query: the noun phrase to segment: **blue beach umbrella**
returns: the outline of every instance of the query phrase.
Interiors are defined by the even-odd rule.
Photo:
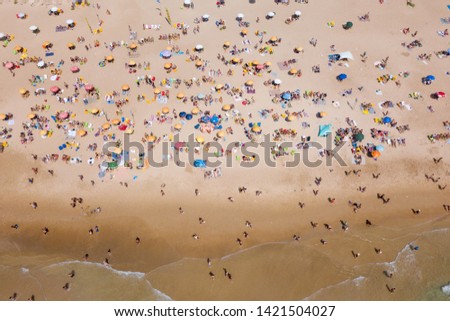
[[[215,125],[216,124],[219,122],[219,119],[217,115],[213,115],[210,120],[211,123]]]
[[[381,152],[384,151],[384,146],[382,145],[378,145],[377,147],[376,145],[376,150]]]
[[[342,81],[346,79],[347,79],[347,75],[343,73],[342,73],[338,75],[337,78],[338,81]]]
[[[163,50],[160,54],[161,57],[165,59],[167,59],[171,57],[172,55],[171,51],[167,50]]]
[[[187,120],[191,120],[193,118],[192,114],[187,114],[186,117]]]
[[[287,92],[284,92],[281,97],[283,100],[291,100],[292,98],[292,97],[291,93]]]
[[[390,117],[386,116],[382,119],[384,125],[385,124],[391,123],[392,119]]]
[[[206,166],[206,164],[204,160],[194,160],[194,167],[199,168],[205,168]]]
[[[187,113],[183,111],[179,113],[179,117],[184,118],[185,118],[187,114],[185,114]]]
[[[428,81],[434,81],[436,79],[434,75],[429,75],[424,78]]]
[[[331,133],[331,126],[332,128],[331,124],[326,124],[328,125],[320,125],[319,128],[319,132],[318,136],[320,137],[324,137]]]

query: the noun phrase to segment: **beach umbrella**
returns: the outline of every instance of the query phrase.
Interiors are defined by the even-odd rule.
[[[294,68],[293,67],[290,71],[289,69],[289,74],[292,75],[294,75],[298,73],[298,70]]]
[[[69,42],[67,45],[67,47],[71,50],[75,49],[76,47],[74,43]]]
[[[428,81],[434,81],[436,79],[434,75],[429,75],[424,78]]]
[[[223,84],[216,84],[215,88],[217,91],[222,89],[224,87]]]
[[[129,85],[126,85],[126,84],[122,86],[122,91],[129,91],[130,89]]]
[[[154,94],[157,95],[161,93],[161,90],[159,88],[155,88],[154,90]]]
[[[242,36],[246,36],[248,33],[248,29],[243,29],[242,31],[241,29],[241,34]]]
[[[131,67],[135,67],[136,66],[136,62],[134,60],[130,60],[128,63],[128,66]]]
[[[205,115],[206,116],[202,116],[201,119],[202,122],[207,123],[210,121],[210,117]]]
[[[228,41],[227,41],[223,44],[223,48],[226,49],[230,47],[231,45],[232,44]]]
[[[299,46],[300,47],[296,47],[294,50],[295,53],[299,53],[303,52],[304,48],[303,50],[303,47]]]
[[[169,50],[163,50],[160,54],[160,55],[163,59],[167,59],[171,58],[172,54],[173,53]]]
[[[353,138],[355,141],[359,142],[363,141],[363,140],[365,136],[361,133],[358,133],[354,135]]]
[[[200,44],[199,44],[195,46],[195,51],[196,51],[200,52],[204,50],[204,46]]]
[[[37,116],[37,115],[33,113],[29,113],[27,116],[28,119],[32,120],[38,117]]]
[[[245,86],[252,87],[254,83],[252,80],[249,80],[245,82]]]
[[[132,50],[136,50],[138,46],[137,45],[136,43],[133,43],[129,45],[128,48]]]
[[[12,62],[9,62],[5,63],[5,68],[9,69],[10,70],[14,68],[14,64]]]
[[[48,41],[45,41],[42,45],[43,48],[46,49],[50,48],[52,47],[52,43]]]
[[[34,33],[38,31],[39,29],[37,26],[33,25],[29,27],[29,31],[30,30]]]
[[[0,33],[0,40],[2,41],[6,39],[6,35],[4,33]]]
[[[196,140],[197,142],[202,144],[202,142],[203,144],[205,140],[204,139],[202,136],[198,136],[197,138],[196,136]]]
[[[263,64],[267,67],[268,67],[272,65],[273,64],[269,61],[268,61]]]
[[[295,120],[295,116],[291,114],[287,117],[286,116],[286,121],[290,122],[294,120]]]
[[[169,70],[171,69],[173,65],[171,64],[173,63],[168,63],[164,64],[164,69]]]
[[[381,156],[381,155],[380,151],[376,150],[374,150],[371,152],[371,156],[374,158],[377,158]]]
[[[269,42],[273,43],[277,41],[279,39],[275,36],[272,36],[269,40]]]
[[[351,21],[349,21],[347,22],[343,25],[343,27],[346,31],[347,30],[353,27],[353,23]]]
[[[28,90],[24,88],[20,88],[22,89],[19,89],[19,93],[22,95],[26,95],[28,92]]]
[[[219,119],[217,115],[213,115],[210,120],[211,123],[215,125],[219,123]]]
[[[179,117],[181,118],[185,118],[187,113],[183,111],[179,113]]]
[[[134,133],[134,129],[132,128],[128,128],[123,132],[126,134],[130,135]]]
[[[181,99],[185,98],[185,94],[181,92],[177,94],[177,99]]]
[[[195,107],[191,110],[191,113],[195,115],[199,113],[199,108]]]
[[[26,13],[21,12],[17,14],[17,17],[21,19],[24,19],[26,17]]]
[[[217,135],[218,138],[223,138],[226,134],[226,132],[222,130],[221,130],[219,131],[218,131],[216,135]]]
[[[256,125],[252,127],[252,130],[253,132],[258,134],[262,132],[262,130],[260,126]]]
[[[319,128],[319,132],[318,136],[320,137],[324,137],[331,133],[331,124],[327,124],[325,125],[320,125]]]
[[[94,88],[95,87],[91,84],[87,84],[84,86],[86,91],[88,91],[88,92],[93,90]]]
[[[95,115],[97,115],[99,113],[99,109],[91,109],[91,113]]]
[[[80,71],[79,67],[77,66],[72,66],[70,69],[72,73],[76,73]]]
[[[275,16],[275,13],[271,11],[272,12],[268,12],[267,15],[267,17],[272,18]]]
[[[328,116],[327,115],[327,113],[322,111],[323,112],[319,112],[318,114],[320,119],[321,118]]]
[[[120,155],[122,153],[122,149],[120,147],[116,147],[115,149],[114,147],[113,153],[118,154],[116,155]]]
[[[301,16],[301,11],[295,11],[294,14],[294,16],[299,17]]]
[[[60,11],[59,10],[59,8],[57,7],[53,7],[49,10],[53,13]]]
[[[256,65],[256,69],[259,70],[260,70],[264,69],[265,65],[261,64],[257,64],[259,65]]]
[[[383,124],[387,124],[391,123],[392,119],[390,117],[386,116],[382,119]]]
[[[112,125],[117,126],[121,124],[121,120],[117,118],[111,120]]]
[[[111,127],[110,123],[107,122],[103,124],[102,127],[103,130],[107,130]]]
[[[150,142],[155,142],[157,138],[155,137],[157,136],[155,136],[151,134],[152,135],[147,136],[147,141]]]
[[[237,14],[237,19],[240,20],[242,20],[244,18],[244,14],[240,13]]]
[[[199,168],[206,168],[206,162],[203,160],[194,160],[194,164],[193,162],[194,167]]]
[[[232,108],[231,107],[228,103],[226,106],[225,104],[222,108],[223,111],[228,111]]]
[[[279,79],[274,79],[273,82],[274,85],[279,85],[283,82]]]
[[[234,58],[230,61],[234,64],[238,64],[240,61],[239,59],[235,57],[236,58]]]
[[[113,62],[114,61],[114,57],[111,55],[110,55],[105,58],[107,62]]]
[[[70,19],[68,19],[67,21],[66,19],[66,24],[70,27],[76,26],[75,25],[75,24],[74,20]]]
[[[180,130],[182,129],[182,125],[179,123],[178,123],[174,125],[174,129],[179,131]]]
[[[338,75],[337,78],[338,81],[342,81],[346,79],[347,77],[347,75],[343,73],[342,73]]]
[[[162,109],[162,113],[164,114],[168,114],[170,111],[171,110],[167,107],[165,107]]]
[[[87,135],[87,131],[83,129],[79,130],[78,130],[77,134],[79,135],[77,136],[83,137]]]
[[[5,120],[7,118],[6,114],[0,114],[0,120]]]
[[[441,91],[439,92],[436,93],[436,94],[438,98],[445,98],[446,97],[446,93]]]
[[[21,46],[16,46],[15,49],[16,52],[20,52],[24,51],[24,48]]]
[[[292,96],[290,92],[284,92],[281,96],[281,97],[283,100],[287,100],[288,101],[292,99]]]
[[[196,67],[201,67],[203,64],[204,63],[200,60],[197,60],[195,63]]]
[[[119,125],[118,128],[120,131],[124,131],[129,127],[125,124],[123,123]]]
[[[56,93],[60,92],[61,89],[57,86],[52,86],[50,89],[50,91],[54,94],[58,94]]]
[[[380,152],[384,151],[384,146],[382,145],[378,145],[377,147],[376,145],[376,150]]]
[[[207,21],[209,20],[210,16],[208,14],[204,14],[202,17],[202,21],[206,22]]]
[[[197,96],[198,99],[203,100],[205,97],[206,96],[202,93],[199,93]]]
[[[193,115],[191,114],[187,114],[186,116],[186,120],[191,120],[193,117]]]
[[[65,120],[69,118],[70,114],[68,112],[64,111],[65,112],[60,112],[57,117],[57,118],[61,120]]]

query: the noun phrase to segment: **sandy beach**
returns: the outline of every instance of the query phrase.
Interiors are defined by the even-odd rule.
[[[0,125],[2,131],[0,161],[0,300],[450,300],[450,186],[450,125],[448,91],[450,87],[449,38],[450,11],[445,1],[343,0],[291,1],[287,4],[271,1],[248,1],[226,0],[224,6],[212,1],[195,0],[193,8],[177,1],[99,1],[71,7],[71,1],[0,1],[1,60]],[[266,151],[262,146],[266,134],[275,145],[290,141],[292,145]],[[156,160],[168,159],[168,166],[158,167],[150,161],[150,145]],[[146,156],[126,147],[126,141],[143,146]],[[191,151],[196,162],[181,167],[176,163],[177,157],[186,162]],[[216,154],[208,160],[223,162],[215,168],[204,158],[207,149]],[[290,168],[294,154],[300,155],[302,162]],[[195,147],[186,143],[191,135],[197,142]],[[259,156],[259,164],[250,167],[254,155]],[[163,150],[179,136],[180,143]],[[241,148],[250,146],[255,145],[248,155]],[[275,166],[264,161],[264,152]]]

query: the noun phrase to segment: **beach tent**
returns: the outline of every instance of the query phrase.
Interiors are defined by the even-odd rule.
[[[331,133],[331,128],[332,128],[331,124],[327,124],[325,125],[320,125],[319,127],[319,131],[318,136],[320,137],[324,137]]]

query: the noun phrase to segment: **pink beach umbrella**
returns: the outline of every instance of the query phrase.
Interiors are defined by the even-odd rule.
[[[256,67],[257,70],[261,70],[264,69],[264,65],[262,64],[258,64]]]
[[[70,68],[70,69],[72,73],[76,73],[80,71],[79,67],[78,66],[74,66]]]
[[[50,89],[50,91],[54,94],[58,94],[56,93],[60,92],[61,89],[57,86],[52,86]]]
[[[69,113],[67,112],[62,112],[58,114],[58,119],[63,120],[67,119],[68,117],[69,119]]]
[[[12,62],[8,62],[4,65],[6,66],[4,67],[10,70],[14,68],[14,64]]]
[[[86,84],[85,86],[85,90],[89,92],[90,90],[91,92],[94,88],[95,87],[91,84]]]

